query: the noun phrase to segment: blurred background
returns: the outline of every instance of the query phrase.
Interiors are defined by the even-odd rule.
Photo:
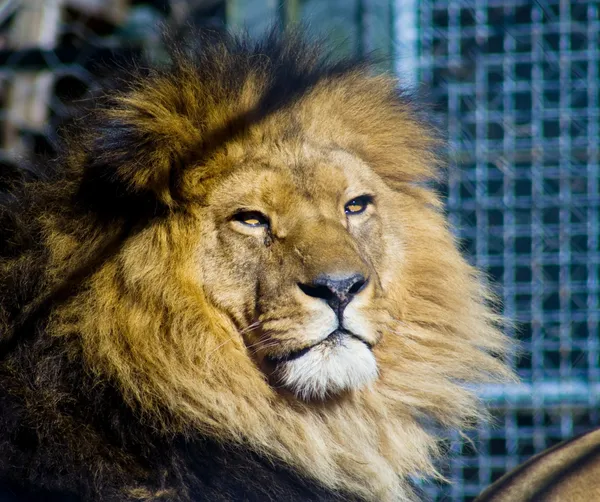
[[[157,0],[0,0],[0,171],[24,153],[53,154],[57,127],[69,117],[74,107],[107,77],[106,62],[123,64],[134,56],[164,57],[160,42],[160,25],[186,30],[190,26],[245,29],[258,34],[276,21],[285,25],[302,22],[315,34],[326,35],[339,55],[371,53],[384,57],[379,69],[394,73],[427,103],[436,124],[448,138],[449,176],[445,187],[448,214],[470,260],[496,280],[506,316],[517,322],[509,334],[522,342],[523,354],[513,361],[523,383],[481,388],[481,395],[490,404],[495,421],[470,433],[472,444],[457,437],[447,444],[453,455],[443,471],[453,483],[449,485],[426,484],[425,489],[431,500],[468,501],[507,470],[555,443],[600,425],[599,269],[600,265],[600,4],[593,0]]]

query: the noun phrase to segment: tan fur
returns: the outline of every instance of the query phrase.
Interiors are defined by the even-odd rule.
[[[520,466],[505,475],[492,485],[475,500],[479,502],[588,502],[600,500],[600,430],[595,430],[576,438],[559,444],[535,456]]]
[[[251,113],[262,96],[261,64],[259,60],[236,99],[219,94],[218,84],[198,80],[193,71],[181,62],[177,76],[154,76],[140,82],[117,98],[118,106],[98,111],[106,118],[130,125],[151,137],[134,164],[118,164],[115,176],[132,188],[149,187],[172,211],[167,218],[155,221],[123,243],[121,249],[95,272],[82,290],[53,312],[49,331],[56,337],[80,336],[88,365],[98,378],[116,380],[129,403],[166,431],[199,431],[219,439],[243,443],[331,487],[351,491],[373,501],[407,500],[410,496],[408,475],[436,475],[432,460],[439,455],[437,436],[425,425],[432,421],[448,428],[467,428],[484,413],[469,385],[510,376],[499,356],[509,344],[498,328],[500,320],[490,307],[491,297],[480,275],[461,257],[441,210],[438,196],[423,184],[438,173],[432,136],[408,107],[395,100],[396,82],[390,76],[370,76],[360,69],[338,78],[324,79],[302,96],[261,119],[204,158],[197,155],[213,133],[240,114]],[[314,302],[292,300],[286,285],[312,268],[341,258],[361,260],[374,278],[356,316],[369,325],[380,377],[370,385],[321,400],[302,400],[274,386],[262,364],[264,354],[303,345],[311,334],[302,330],[308,308],[316,309]],[[227,211],[242,198],[265,205],[277,219],[274,239],[286,243],[275,249],[241,236],[223,238],[219,230],[230,224]],[[47,221],[47,243],[54,257],[49,277],[57,278],[83,257],[93,243],[79,242],[52,221]],[[348,196],[353,187],[376,194],[375,208],[367,227],[349,228],[343,213],[333,213],[332,198]],[[273,299],[257,298],[253,278],[257,257],[271,266],[261,268],[264,282],[288,300],[282,307]],[[263,328],[271,311],[281,314],[286,307],[288,320],[279,338]],[[185,158],[187,165],[178,184],[178,201],[168,187],[174,158]],[[74,144],[70,168],[76,172],[86,155]],[[255,303],[265,301],[256,317]]]

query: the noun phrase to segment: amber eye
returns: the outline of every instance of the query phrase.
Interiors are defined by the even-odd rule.
[[[241,223],[247,226],[252,227],[269,227],[269,221],[267,217],[263,214],[257,211],[240,211],[233,216],[233,220]]]
[[[363,213],[367,208],[369,204],[373,202],[373,197],[368,195],[364,195],[355,198],[346,203],[344,208],[347,215],[355,215]]]

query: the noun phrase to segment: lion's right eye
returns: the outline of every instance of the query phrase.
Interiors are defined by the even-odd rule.
[[[267,216],[257,211],[240,211],[233,216],[233,220],[241,223],[247,226],[252,227],[269,227],[269,221]]]

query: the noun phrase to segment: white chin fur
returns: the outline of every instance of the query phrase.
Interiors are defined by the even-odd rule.
[[[362,342],[348,336],[334,344],[325,343],[316,346],[306,353],[296,359],[279,363],[277,369],[278,383],[294,392],[299,398],[306,399],[324,398],[328,395],[336,394],[342,391],[358,389],[368,384],[376,379],[378,375],[377,364],[374,356],[370,349]]]

